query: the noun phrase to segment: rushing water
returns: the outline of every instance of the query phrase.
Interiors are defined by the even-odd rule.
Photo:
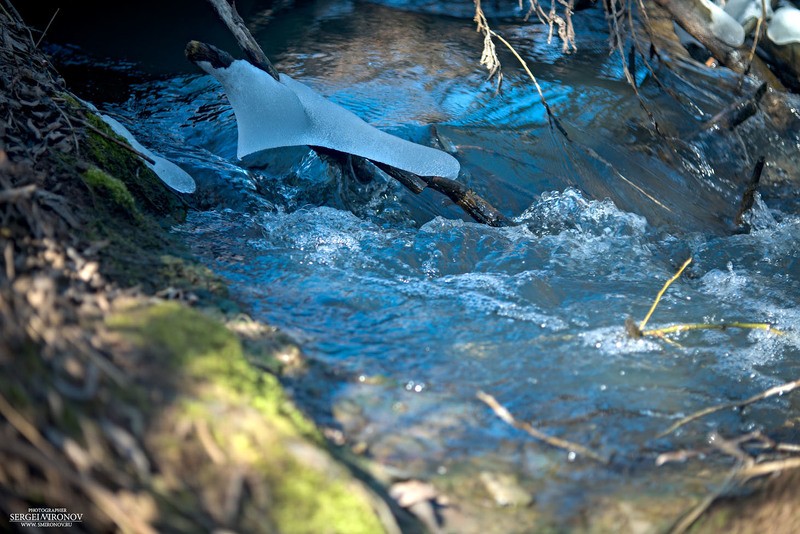
[[[303,148],[274,150],[259,169],[237,164],[235,120],[219,85],[207,75],[183,75],[137,85],[125,103],[107,106],[147,143],[192,173],[199,183],[195,212],[177,229],[205,261],[230,282],[234,296],[248,304],[254,316],[292,333],[309,357],[332,369],[324,383],[294,382],[299,398],[323,424],[340,427],[349,443],[358,443],[401,477],[438,478],[449,472],[514,471],[528,490],[536,492],[537,508],[566,519],[614,494],[624,498],[703,493],[713,477],[699,481],[680,469],[653,466],[656,454],[681,447],[700,447],[711,430],[730,436],[759,428],[776,439],[797,440],[798,400],[782,398],[708,417],[663,440],[654,437],[681,416],[709,405],[745,398],[767,388],[799,377],[800,215],[780,187],[766,187],[750,214],[750,232],[734,232],[733,217],[756,153],[769,154],[768,173],[796,169],[800,141],[767,135],[768,121],[759,113],[738,135],[698,137],[666,150],[621,75],[618,58],[607,54],[606,23],[598,9],[576,15],[579,53],[565,56],[557,43],[545,44],[543,26],[513,22],[496,26],[525,56],[572,141],[550,128],[540,98],[509,55],[501,53],[506,77],[500,95],[477,64],[482,40],[471,21],[345,0],[319,0],[253,19],[262,43],[277,67],[381,128],[429,144],[432,124],[463,165],[463,180],[518,222],[516,227],[497,229],[474,224],[436,193],[414,196],[397,184],[379,179],[365,185],[343,176]],[[661,68],[663,80],[687,94],[694,106],[680,106],[665,96],[648,75],[638,74],[639,88],[666,132],[685,139],[725,103],[736,80],[723,74],[708,76],[686,68],[684,79]],[[689,255],[695,259],[683,277],[670,288],[651,321],[651,327],[683,322],[765,321],[786,332],[782,337],[762,330],[696,331],[678,336],[677,344],[625,336],[625,319],[642,320],[660,287]],[[610,469],[547,447],[498,419],[475,395],[480,390],[493,395],[520,420],[614,458]]]

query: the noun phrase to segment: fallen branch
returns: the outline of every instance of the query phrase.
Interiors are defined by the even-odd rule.
[[[681,419],[664,431],[658,434],[657,438],[661,438],[671,433],[688,423],[713,413],[723,410],[743,407],[774,396],[789,393],[800,386],[800,379],[768,389],[761,393],[740,401],[734,401],[710,407],[700,410]]]
[[[432,177],[420,177],[426,182],[429,187],[446,195],[478,222],[491,226],[498,227],[510,226],[512,224],[506,217],[490,204],[472,190],[459,182],[447,178],[434,176]]]
[[[506,408],[499,403],[493,396],[479,390],[476,394],[477,398],[489,406],[499,418],[511,426],[527,433],[531,436],[552,446],[559,449],[585,456],[602,464],[608,464],[609,460],[587,448],[579,444],[545,434],[528,423],[517,421]]]

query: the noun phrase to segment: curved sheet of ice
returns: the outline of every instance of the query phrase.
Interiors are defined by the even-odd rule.
[[[708,10],[710,21],[709,27],[714,36],[727,45],[734,47],[739,47],[744,43],[745,37],[745,33],[741,24],[735,19],[721,8],[708,0],[699,0],[702,5]]]
[[[745,28],[754,24],[762,14],[762,9],[761,0],[729,0],[724,7],[724,11],[730,15],[741,24]],[[773,12],[772,7],[770,2],[766,0],[765,4],[767,20],[771,17]]]
[[[776,11],[767,29],[767,36],[775,45],[787,45],[793,43],[800,43],[800,10],[789,6],[780,8]]]
[[[168,186],[176,191],[183,193],[193,193],[196,189],[196,185],[194,179],[182,169],[170,161],[162,157],[157,155],[139,143],[130,131],[117,121],[107,115],[99,114],[100,118],[109,125],[115,133],[126,139],[135,150],[152,159],[154,163],[144,160],[145,164]]]
[[[460,166],[457,160],[445,152],[410,142],[374,128],[349,111],[331,102],[301,83],[281,73],[279,81],[244,60],[237,60],[225,68],[214,68],[209,62],[201,61],[197,64],[222,84],[235,113],[238,129],[238,146],[237,155],[240,159],[260,151],[273,148],[303,145],[318,146],[356,155],[422,176],[438,176],[455,179],[458,175]]]

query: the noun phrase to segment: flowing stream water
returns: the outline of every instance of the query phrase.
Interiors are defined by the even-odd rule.
[[[273,150],[256,169],[236,162],[236,122],[219,84],[207,75],[178,73],[132,85],[126,99],[108,97],[104,108],[124,122],[144,143],[189,171],[199,183],[195,209],[175,231],[188,241],[201,259],[230,282],[233,295],[247,305],[256,319],[278,326],[298,340],[307,356],[329,371],[289,383],[299,401],[323,425],[340,430],[345,441],[383,464],[392,477],[431,480],[461,504],[464,531],[530,532],[543,522],[591,528],[607,514],[658,526],[719,484],[732,462],[720,455],[656,468],[656,455],[680,448],[705,448],[711,431],[730,438],[757,429],[778,440],[799,441],[800,400],[787,396],[706,417],[663,439],[655,436],[682,416],[704,407],[747,397],[800,376],[800,246],[798,204],[781,184],[783,178],[799,179],[800,137],[768,135],[768,119],[759,113],[737,134],[694,136],[702,123],[730,101],[737,79],[723,73],[709,74],[686,63],[678,74],[660,67],[659,76],[693,103],[685,106],[667,97],[643,68],[636,76],[640,91],[675,144],[673,151],[655,133],[621,71],[619,57],[608,53],[607,25],[599,6],[576,15],[578,53],[564,54],[559,43],[546,44],[547,27],[503,18],[494,25],[526,59],[571,141],[552,128],[537,93],[512,56],[501,50],[505,78],[499,94],[478,63],[483,40],[461,3],[396,1],[382,5],[344,0],[314,0],[250,16],[258,38],[278,68],[380,128],[427,145],[435,131],[462,164],[462,180],[520,224],[500,230],[473,223],[442,196],[427,191],[418,197],[380,176],[367,185],[344,176],[304,148]],[[650,323],[651,328],[676,323],[766,322],[787,333],[732,329],[687,332],[672,342],[627,337],[625,319],[642,320],[660,287],[690,255],[695,261],[666,294]],[[610,467],[548,446],[503,422],[475,395],[480,390],[492,395],[514,415],[547,433],[585,445],[612,460]],[[756,155],[768,155],[767,180],[749,215],[749,231],[735,228],[733,219]],[[479,473],[510,474],[535,503],[498,511]]]

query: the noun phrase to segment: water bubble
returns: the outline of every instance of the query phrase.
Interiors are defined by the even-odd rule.
[[[576,460],[577,454],[573,451],[569,451],[567,458],[569,462],[573,462]]]
[[[411,391],[417,393],[419,393],[426,389],[426,384],[423,382],[416,382],[410,379],[404,386],[407,391]]]

